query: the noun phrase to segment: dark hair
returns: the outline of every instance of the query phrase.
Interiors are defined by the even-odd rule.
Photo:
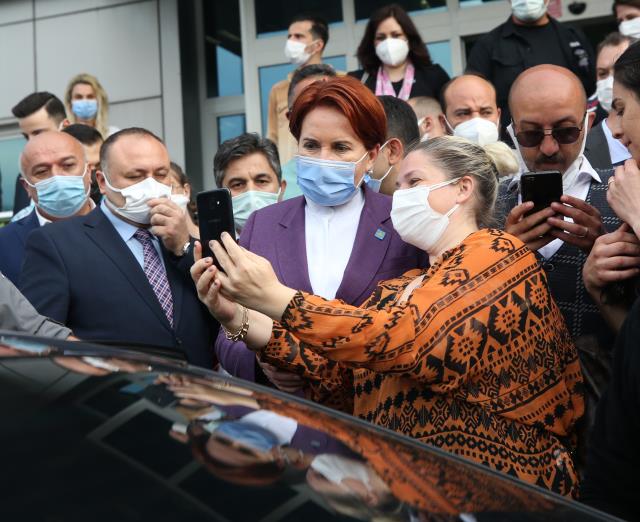
[[[164,141],[150,131],[146,129],[138,127],[131,127],[120,130],[108,137],[101,146],[100,155],[100,162],[102,170],[108,172],[108,155],[113,145],[119,140],[124,137],[131,136],[150,137],[156,140],[160,143],[164,145]]]
[[[71,124],[63,129],[62,131],[72,136],[85,146],[90,146],[103,141],[103,138],[99,131],[93,127],[82,124]]]
[[[625,36],[619,32],[615,31],[608,34],[598,45],[596,49],[596,58],[604,48],[609,46],[616,47],[626,42],[630,44],[636,40],[629,36]]]
[[[446,115],[447,108],[446,97],[446,93],[453,83],[460,78],[466,76],[474,76],[479,78],[485,81],[490,84],[497,98],[497,93],[495,87],[491,81],[487,77],[481,73],[473,71],[468,71],[461,75],[453,77],[443,85],[440,91],[439,95],[439,99],[440,105],[444,114]]]
[[[308,14],[299,14],[292,19],[289,26],[294,23],[299,22],[309,21],[311,24],[310,32],[315,39],[319,39],[323,41],[323,51],[326,47],[329,40],[329,31],[327,21],[319,16]]]
[[[364,34],[357,51],[357,57],[364,70],[370,74],[374,74],[382,63],[376,54],[374,41],[376,32],[379,25],[388,18],[394,18],[401,27],[408,40],[409,49],[409,53],[408,57],[414,65],[431,65],[432,61],[428,51],[415,25],[409,16],[403,8],[397,4],[391,4],[380,8],[373,13],[366,27]]]
[[[313,110],[319,107],[329,107],[336,110],[346,117],[356,135],[367,150],[371,150],[385,141],[387,129],[386,117],[381,103],[369,89],[358,80],[350,76],[342,76],[329,79],[323,82],[315,82],[308,86],[295,101],[289,119],[289,128],[295,139],[299,140],[304,119]]]
[[[49,117],[59,124],[66,118],[66,112],[62,101],[53,94],[45,91],[43,92],[35,92],[27,96],[15,105],[11,110],[13,114],[16,118],[26,118],[44,107]]]
[[[614,2],[612,6],[613,15],[617,17],[616,7],[619,6],[626,6],[635,7],[640,9],[640,0],[614,0]]]
[[[294,90],[300,82],[308,78],[315,77],[335,77],[336,73],[333,67],[328,64],[320,63],[322,64],[311,64],[295,70],[294,74],[292,76],[288,90],[288,94],[287,97],[289,109],[290,109],[293,102],[292,98]]]
[[[254,153],[260,153],[265,156],[276,175],[279,182],[282,182],[282,172],[277,147],[274,142],[269,139],[260,137],[257,133],[245,133],[224,142],[219,146],[214,158],[214,174],[215,182],[217,187],[222,187],[226,168],[233,161]]]
[[[415,112],[407,102],[393,96],[387,95],[378,97],[384,109],[387,120],[387,139],[396,138],[400,140],[406,149],[419,141],[420,135]]]
[[[640,100],[640,40],[630,45],[614,64],[614,80],[633,92]]]

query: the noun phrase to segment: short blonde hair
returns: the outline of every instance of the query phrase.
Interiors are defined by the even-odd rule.
[[[72,110],[72,92],[74,87],[78,84],[86,84],[91,86],[96,96],[98,104],[98,111],[96,117],[96,122],[95,127],[100,133],[105,140],[108,136],[108,98],[106,92],[96,77],[87,73],[82,73],[73,77],[70,81],[65,92],[64,100],[68,117],[71,123],[77,123],[77,119]]]

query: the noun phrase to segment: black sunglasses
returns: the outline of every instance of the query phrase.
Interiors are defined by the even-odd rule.
[[[544,139],[545,135],[550,135],[560,144],[571,144],[577,141],[584,127],[584,124],[583,127],[572,126],[568,127],[561,127],[550,129],[540,129],[521,131],[515,134],[517,140],[520,146],[529,148],[538,146]]]

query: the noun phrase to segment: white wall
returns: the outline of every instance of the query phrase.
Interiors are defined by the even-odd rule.
[[[1,0],[0,5],[0,78],[4,79],[0,94],[0,127],[13,128],[14,120],[9,109],[24,96],[36,90],[51,91],[62,99],[69,78],[82,71],[97,76],[108,94],[111,107],[109,123],[120,128],[134,125],[148,128],[165,139],[172,158],[184,165],[184,140],[182,130],[182,98],[181,94],[177,0]]]

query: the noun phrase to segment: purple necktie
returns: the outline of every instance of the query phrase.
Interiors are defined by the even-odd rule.
[[[153,243],[152,236],[148,230],[144,229],[138,229],[134,235],[135,239],[139,241],[143,247],[144,265],[144,272],[151,285],[166,316],[172,328],[173,326],[173,301],[171,292],[166,273],[161,261],[158,253]]]

